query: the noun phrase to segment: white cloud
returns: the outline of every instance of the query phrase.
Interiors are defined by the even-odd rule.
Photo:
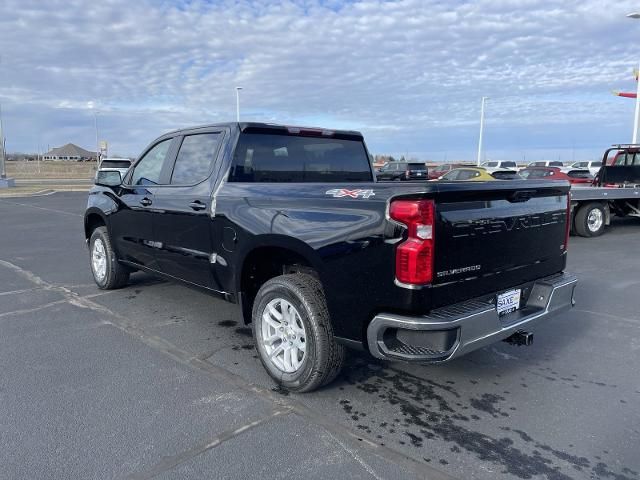
[[[235,118],[235,85],[242,85],[242,107],[246,119],[302,123],[323,122],[321,126],[357,128],[367,133],[371,150],[428,155],[446,150],[469,156],[475,147],[480,96],[491,96],[487,112],[487,148],[503,152],[567,147],[577,143],[595,151],[612,142],[627,140],[633,102],[613,97],[608,90],[634,86],[631,71],[638,54],[635,47],[640,25],[623,16],[634,8],[633,2],[570,1],[487,0],[465,3],[409,0],[345,2],[315,0],[279,2],[232,0],[210,3],[202,1],[161,2],[112,0],[99,2],[6,0],[0,20],[2,63],[0,98],[5,105],[9,149],[34,149],[38,137],[53,145],[74,141],[91,145],[93,120],[87,104],[94,101],[104,135],[124,153],[136,154],[149,140],[170,128]]]

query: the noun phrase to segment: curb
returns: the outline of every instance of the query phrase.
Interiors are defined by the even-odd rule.
[[[5,198],[32,197],[46,196],[51,195],[55,193],[76,192],[88,192],[91,188],[71,188],[67,189],[46,189],[40,190],[33,192],[0,192],[0,199]]]

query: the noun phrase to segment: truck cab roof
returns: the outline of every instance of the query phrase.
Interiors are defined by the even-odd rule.
[[[203,130],[215,128],[224,128],[237,129],[241,132],[245,133],[267,133],[271,132],[281,134],[320,136],[340,138],[347,138],[357,140],[363,140],[362,132],[349,130],[328,129],[317,127],[299,126],[257,122],[221,122],[178,129],[169,132],[165,135],[174,135],[177,133],[190,133]]]

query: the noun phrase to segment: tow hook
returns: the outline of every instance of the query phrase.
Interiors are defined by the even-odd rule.
[[[533,333],[529,332],[521,331],[517,331],[505,339],[504,341],[513,345],[522,346],[530,346],[533,342]]]

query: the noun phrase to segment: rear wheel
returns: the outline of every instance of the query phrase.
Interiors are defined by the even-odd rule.
[[[276,277],[269,280],[261,287],[256,296],[252,314],[253,331],[257,350],[263,365],[271,377],[288,390],[300,392],[312,391],[333,380],[339,372],[344,361],[345,351],[344,347],[336,342],[329,316],[322,287],[318,279],[308,274],[290,274]]]
[[[89,244],[90,250],[90,258],[91,268],[95,282],[99,288],[106,290],[120,288],[128,283],[130,270],[126,267],[118,262],[106,227],[102,226],[96,228],[91,235]]]
[[[595,237],[603,234],[605,229],[606,213],[604,206],[597,201],[581,206],[575,216],[575,230],[578,235],[584,237]]]

